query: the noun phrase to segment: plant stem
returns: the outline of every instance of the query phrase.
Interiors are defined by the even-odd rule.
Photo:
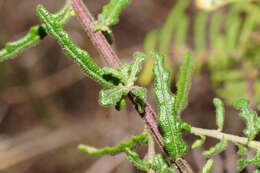
[[[256,141],[248,141],[248,138],[244,137],[241,137],[229,134],[224,133],[217,130],[204,129],[195,127],[192,127],[190,132],[196,135],[203,135],[219,139],[223,139],[223,138],[229,141],[236,143],[240,143],[248,146],[249,147],[256,149],[260,149],[260,142]]]
[[[93,17],[87,8],[81,0],[72,0],[72,6],[74,9],[81,24],[88,35],[91,41],[94,45],[98,51],[100,55],[104,58],[108,65],[114,68],[119,66],[120,65],[120,61],[116,53],[115,52],[106,40],[106,39],[102,33],[101,31],[94,32],[93,29],[94,26],[96,22],[95,21]]]
[[[91,41],[99,52],[100,54],[105,60],[109,66],[113,67],[117,67],[120,65],[120,61],[117,55],[110,45],[108,43],[106,39],[103,35],[101,31],[94,32],[93,29],[95,22],[94,18],[93,17],[87,8],[82,1],[83,0],[72,0],[72,6],[74,10],[78,17],[78,19],[83,26],[89,37]],[[144,101],[144,112],[142,113],[139,112],[139,115],[143,118],[150,129],[157,142],[162,150],[165,151],[164,148],[162,135],[160,134],[157,121],[156,120],[156,114],[147,101]],[[133,99],[134,96],[129,94],[129,97],[132,102],[134,102]]]

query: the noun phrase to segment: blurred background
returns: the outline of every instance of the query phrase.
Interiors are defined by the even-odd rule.
[[[17,58],[0,63],[0,172],[7,173],[120,173],[142,172],[135,169],[123,154],[112,156],[89,156],[77,150],[77,145],[81,143],[98,147],[111,146],[141,132],[144,127],[144,123],[130,103],[120,113],[113,108],[105,108],[98,105],[98,93],[101,88],[96,82],[84,76],[79,67],[64,55],[58,44],[51,37],[46,37],[40,44],[21,53]],[[228,4],[217,9],[203,7],[200,1],[178,0],[134,0],[121,14],[119,24],[112,27],[114,40],[113,46],[123,62],[130,62],[134,51],[143,51],[147,53],[154,51],[158,51],[167,55],[167,66],[173,72],[172,90],[175,91],[176,75],[184,53],[188,49],[192,50],[196,62],[192,85],[189,97],[189,105],[183,113],[183,120],[196,127],[209,128],[215,128],[215,109],[211,101],[215,97],[222,98],[226,105],[226,119],[224,128],[225,132],[243,136],[244,123],[239,119],[237,111],[232,108],[232,104],[241,97],[249,98],[253,109],[260,104],[260,27],[260,4],[258,0]],[[40,23],[34,10],[38,4],[43,4],[49,11],[54,12],[61,8],[64,4],[64,0],[29,0],[25,1],[9,0],[0,0],[0,49],[7,42],[16,40],[27,33],[30,27]],[[74,42],[89,52],[97,64],[104,66],[104,62],[90,42],[77,20],[74,16],[65,26]],[[216,164],[213,173],[219,173],[223,172],[236,173],[235,164],[238,157],[235,153],[237,149],[234,145],[230,144],[229,148],[224,152],[214,157]],[[140,74],[139,85],[145,86],[149,91],[149,101],[155,109],[155,103],[151,93],[153,76],[151,71],[153,59],[148,57],[144,64],[144,69]],[[201,155],[202,149],[190,151],[186,157],[196,172],[200,172],[205,160]],[[100,0],[85,0],[86,5],[95,16],[101,12],[102,6],[108,2]],[[190,145],[197,138],[188,134],[183,135]],[[143,156],[146,152],[146,145],[135,149]],[[208,139],[204,149],[209,147],[218,141],[212,139]],[[252,172],[253,168],[249,167],[242,172]],[[253,155],[254,151],[250,151],[249,155]]]

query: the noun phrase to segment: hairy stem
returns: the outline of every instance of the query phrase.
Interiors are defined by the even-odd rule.
[[[256,149],[259,149],[260,147],[260,142],[256,141],[248,141],[248,138],[244,137],[241,137],[229,134],[224,133],[217,130],[201,129],[203,128],[192,127],[190,131],[192,133],[196,135],[203,135],[219,139],[224,139],[236,143],[240,143],[248,146],[249,147]]]

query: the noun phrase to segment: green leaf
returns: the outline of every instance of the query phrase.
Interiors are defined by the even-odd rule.
[[[131,65],[130,70],[131,70],[128,81],[128,84],[133,84],[137,79],[137,75],[138,73],[141,69],[141,64],[142,62],[145,58],[145,54],[139,52],[135,52],[137,53],[133,53],[135,54],[133,55],[135,59],[133,63]]]
[[[6,43],[3,49],[0,50],[0,62],[4,61],[16,56],[26,49],[31,47],[39,43],[47,34],[43,25],[37,25],[32,27],[31,27],[28,33],[24,36],[18,40],[13,42]],[[71,15],[70,16],[71,7],[67,5],[54,15],[57,20],[61,23],[64,24],[68,19]]]
[[[248,152],[248,150],[246,146],[246,145],[238,143],[236,145],[238,146],[238,150],[237,154],[239,155],[246,156]]]
[[[256,157],[250,158],[243,158],[237,161],[237,170],[240,171],[246,167],[247,165],[251,165],[260,166],[260,150],[258,150],[256,155],[254,156]]]
[[[63,49],[66,55],[70,57],[73,60],[80,65],[84,72],[90,77],[98,81],[102,85],[106,88],[110,88],[114,86],[113,84],[103,79],[103,70],[98,66],[94,63],[87,52],[77,47],[71,40],[69,36],[62,28],[62,26],[55,16],[50,14],[47,10],[45,10],[43,6],[39,5],[36,10],[39,17],[44,24],[44,28],[46,29],[47,33],[57,40],[60,45]]]
[[[109,77],[115,77],[113,78],[118,79],[118,83],[122,82],[122,83],[126,84],[127,80],[127,77],[129,77],[120,71],[120,70],[108,67],[104,67],[103,70],[103,74],[104,72],[103,76],[109,80]]]
[[[156,155],[155,156],[153,166],[156,170],[156,173],[176,173],[176,171],[168,166],[168,165],[165,161],[162,155],[158,154]]]
[[[118,23],[119,19],[119,16],[121,12],[125,7],[125,6],[131,2],[131,0],[110,0],[110,2],[106,5],[103,7],[102,12],[103,13],[99,14],[97,23],[94,27],[94,31],[102,30],[103,31],[107,31],[111,32],[108,27],[117,23]]]
[[[206,140],[206,136],[202,135],[200,135],[200,138],[196,140],[195,141],[192,145],[192,149],[197,149],[201,147],[205,142]]]
[[[245,121],[246,121],[246,130],[245,128],[244,133],[248,138],[249,140],[253,140],[258,133],[259,133],[260,127],[260,119],[255,111],[251,111],[248,107],[249,105],[249,101],[245,99],[241,99],[235,104],[235,108],[240,110],[239,117]]]
[[[208,159],[206,163],[203,167],[202,173],[210,173],[212,170],[214,166],[214,160],[212,159]]]
[[[98,155],[111,154],[115,154],[119,152],[123,152],[125,148],[132,148],[136,147],[136,146],[147,142],[147,134],[148,134],[147,130],[144,130],[142,133],[137,136],[133,136],[131,140],[132,141],[121,142],[115,146],[113,147],[107,147],[100,149],[95,148],[87,145],[81,144],[78,147],[79,150],[88,154],[93,155]]]
[[[182,138],[181,133],[181,121],[177,115],[175,109],[175,97],[171,92],[169,87],[170,77],[170,73],[164,67],[164,56],[160,54],[154,54],[156,60],[153,69],[155,76],[154,87],[153,91],[156,99],[158,111],[158,121],[163,134],[163,141],[166,149],[170,157],[174,160],[179,157],[183,156],[187,151],[187,145]]]
[[[186,107],[188,100],[188,93],[191,83],[191,74],[193,66],[192,59],[191,59],[192,57],[191,52],[187,52],[184,57],[184,61],[180,68],[179,75],[177,83],[177,90],[176,101],[174,105],[175,109],[177,112],[178,116],[179,116],[182,110]]]
[[[141,159],[137,153],[133,151],[129,148],[125,148],[124,151],[124,152],[127,156],[130,162],[136,167],[141,170],[146,171],[149,169],[150,165],[150,163],[146,161],[141,160]]]
[[[147,96],[146,89],[142,87],[134,86],[132,87],[130,88],[132,89],[130,89],[133,94],[137,97],[143,101],[147,98]]]
[[[121,100],[123,96],[127,95],[127,94],[129,91],[130,90],[122,86],[117,86],[119,87],[113,87],[115,88],[105,90],[101,90],[99,94],[99,101],[100,105],[105,106],[110,106],[115,105]]]
[[[120,111],[121,110],[125,107],[126,103],[126,98],[123,96],[120,100],[120,101],[116,103],[116,107],[115,105],[116,110]]]
[[[223,102],[219,99],[218,98],[214,98],[213,101],[214,105],[216,109],[216,123],[219,131],[222,131],[224,123],[224,110],[225,112]]]
[[[260,173],[260,168],[258,168],[252,173]]]
[[[208,158],[212,157],[212,156],[217,154],[223,151],[228,145],[228,141],[223,138],[224,139],[221,139],[219,143],[218,143],[213,147],[212,147],[208,150],[203,152],[202,154],[204,157],[208,157]]]

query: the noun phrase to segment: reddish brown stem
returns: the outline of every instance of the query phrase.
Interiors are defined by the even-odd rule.
[[[90,39],[100,54],[105,60],[109,66],[113,67],[117,67],[121,64],[119,59],[117,55],[110,45],[109,44],[106,39],[100,31],[96,32],[93,31],[93,26],[95,25],[95,21],[93,17],[85,5],[82,1],[83,0],[72,0],[72,6],[74,10],[77,15],[80,22],[82,24]],[[153,136],[163,152],[167,153],[164,146],[162,136],[159,130],[159,126],[156,120],[157,115],[150,105],[147,101],[144,101],[144,112],[140,113],[141,112],[138,112],[141,117],[145,122],[150,129]],[[173,162],[173,163],[180,173],[191,173],[193,172],[190,167],[189,164],[185,161],[186,162],[181,165],[188,165],[188,166],[185,167],[190,169],[182,169],[182,167],[177,163]],[[131,101],[135,104],[133,95],[129,94],[129,97]]]
[[[106,40],[106,39],[100,31],[96,32],[93,31],[93,27],[95,23],[95,22],[93,17],[87,8],[81,0],[72,0],[72,5],[77,15],[79,20],[83,26],[89,37],[92,42],[101,55],[106,61],[108,65],[112,67],[116,67],[120,65],[120,61],[115,52]],[[161,149],[165,148],[163,146],[162,136],[159,131],[158,127],[158,123],[156,121],[156,115],[155,113],[149,104],[145,100],[144,105],[144,113],[139,113],[142,118],[143,118],[150,129],[157,142],[161,148]],[[133,102],[133,96],[129,95],[130,98]]]

